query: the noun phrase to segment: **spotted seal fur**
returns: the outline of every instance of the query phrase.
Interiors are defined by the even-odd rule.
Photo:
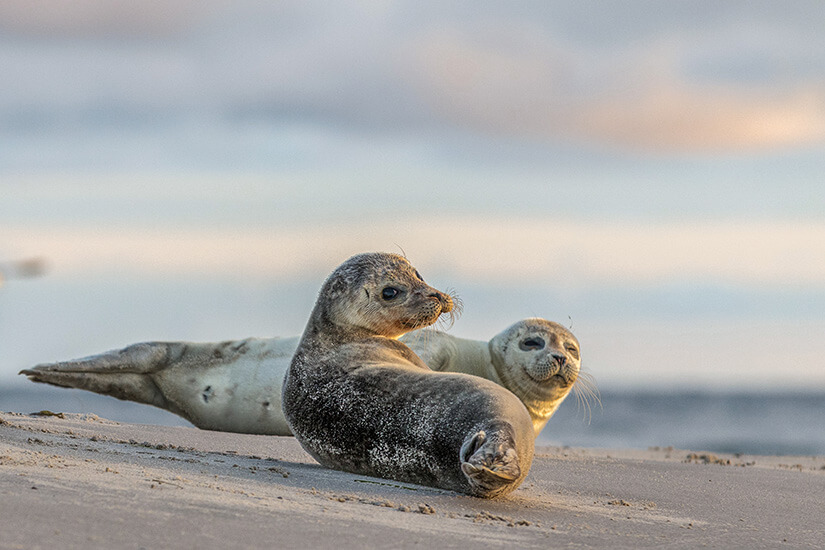
[[[406,332],[433,324],[442,313],[449,313],[454,307],[449,296],[427,285],[406,259],[395,254],[373,253],[354,256],[337,268],[324,284],[283,383],[282,406],[289,427],[304,449],[325,467],[356,473],[433,486],[487,498],[503,495],[517,488],[529,471],[534,450],[533,424],[526,408],[515,395],[489,380],[465,374],[434,372],[408,347],[396,339]]]

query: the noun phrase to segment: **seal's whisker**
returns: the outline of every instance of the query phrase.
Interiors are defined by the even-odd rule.
[[[436,323],[438,327],[445,332],[452,328],[452,327],[463,311],[463,302],[456,292],[454,288],[447,288],[445,292],[451,299],[453,306],[450,312],[441,315]]]
[[[446,332],[450,330],[454,324],[455,318],[451,312],[449,313],[441,315],[434,325],[439,331]]]
[[[589,400],[591,399],[599,405],[599,409],[603,411],[603,406],[601,400],[599,391],[595,384],[594,378],[588,374],[586,378],[583,379],[581,387],[582,394]]]
[[[427,349],[430,345],[432,330],[428,328],[421,328],[407,333],[404,337],[404,341],[410,348],[414,347],[420,349]]]
[[[600,407],[602,406],[600,394],[595,381],[595,377],[589,372],[580,372],[577,382],[581,385],[582,389],[587,392],[589,396],[593,397]]]
[[[589,425],[592,420],[592,410],[591,399],[599,405],[600,410],[604,410],[602,404],[599,391],[596,385],[594,377],[590,373],[584,372],[580,372],[573,389],[577,399],[578,408],[584,408],[585,413],[584,415],[587,419]]]
[[[401,254],[400,254],[403,258],[408,259],[406,253],[401,245],[397,243],[394,243],[394,244],[399,250]]]
[[[403,337],[407,345],[411,347],[411,346],[418,345],[422,337],[422,333],[424,329],[419,329],[406,333]]]
[[[425,328],[416,332],[416,341],[421,342],[421,348],[429,350],[433,339],[433,329],[429,328]]]
[[[577,405],[577,411],[584,409],[583,419],[587,419],[588,425],[592,418],[592,413],[587,400],[584,396],[581,388],[577,386],[574,386],[573,390],[576,397]]]
[[[408,344],[413,350],[431,370],[435,370],[431,364],[429,364],[432,356],[433,349],[437,347],[437,341],[436,336],[437,330],[431,327],[429,327],[415,331],[414,337],[414,341]]]

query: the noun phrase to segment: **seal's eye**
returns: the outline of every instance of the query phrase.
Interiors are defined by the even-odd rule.
[[[400,293],[398,289],[391,287],[387,287],[382,290],[382,298],[388,301],[393,299],[397,297]]]
[[[566,351],[573,357],[576,359],[580,359],[578,350],[575,346],[569,345],[565,347]]]
[[[519,343],[519,348],[525,351],[540,350],[545,347],[545,342],[542,338],[538,337],[529,337]]]

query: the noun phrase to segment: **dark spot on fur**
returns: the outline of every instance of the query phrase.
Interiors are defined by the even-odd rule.
[[[267,402],[262,403],[263,407],[269,408],[268,407],[270,406],[270,402],[267,401]]]
[[[204,402],[208,402],[208,400],[211,395],[211,385],[205,388],[202,394],[202,399],[203,397]]]

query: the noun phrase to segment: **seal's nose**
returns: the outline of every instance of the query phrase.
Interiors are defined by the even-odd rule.
[[[453,310],[454,305],[452,299],[447,295],[437,291],[432,292],[429,297],[433,297],[439,300],[442,309],[442,313],[447,313]]]

